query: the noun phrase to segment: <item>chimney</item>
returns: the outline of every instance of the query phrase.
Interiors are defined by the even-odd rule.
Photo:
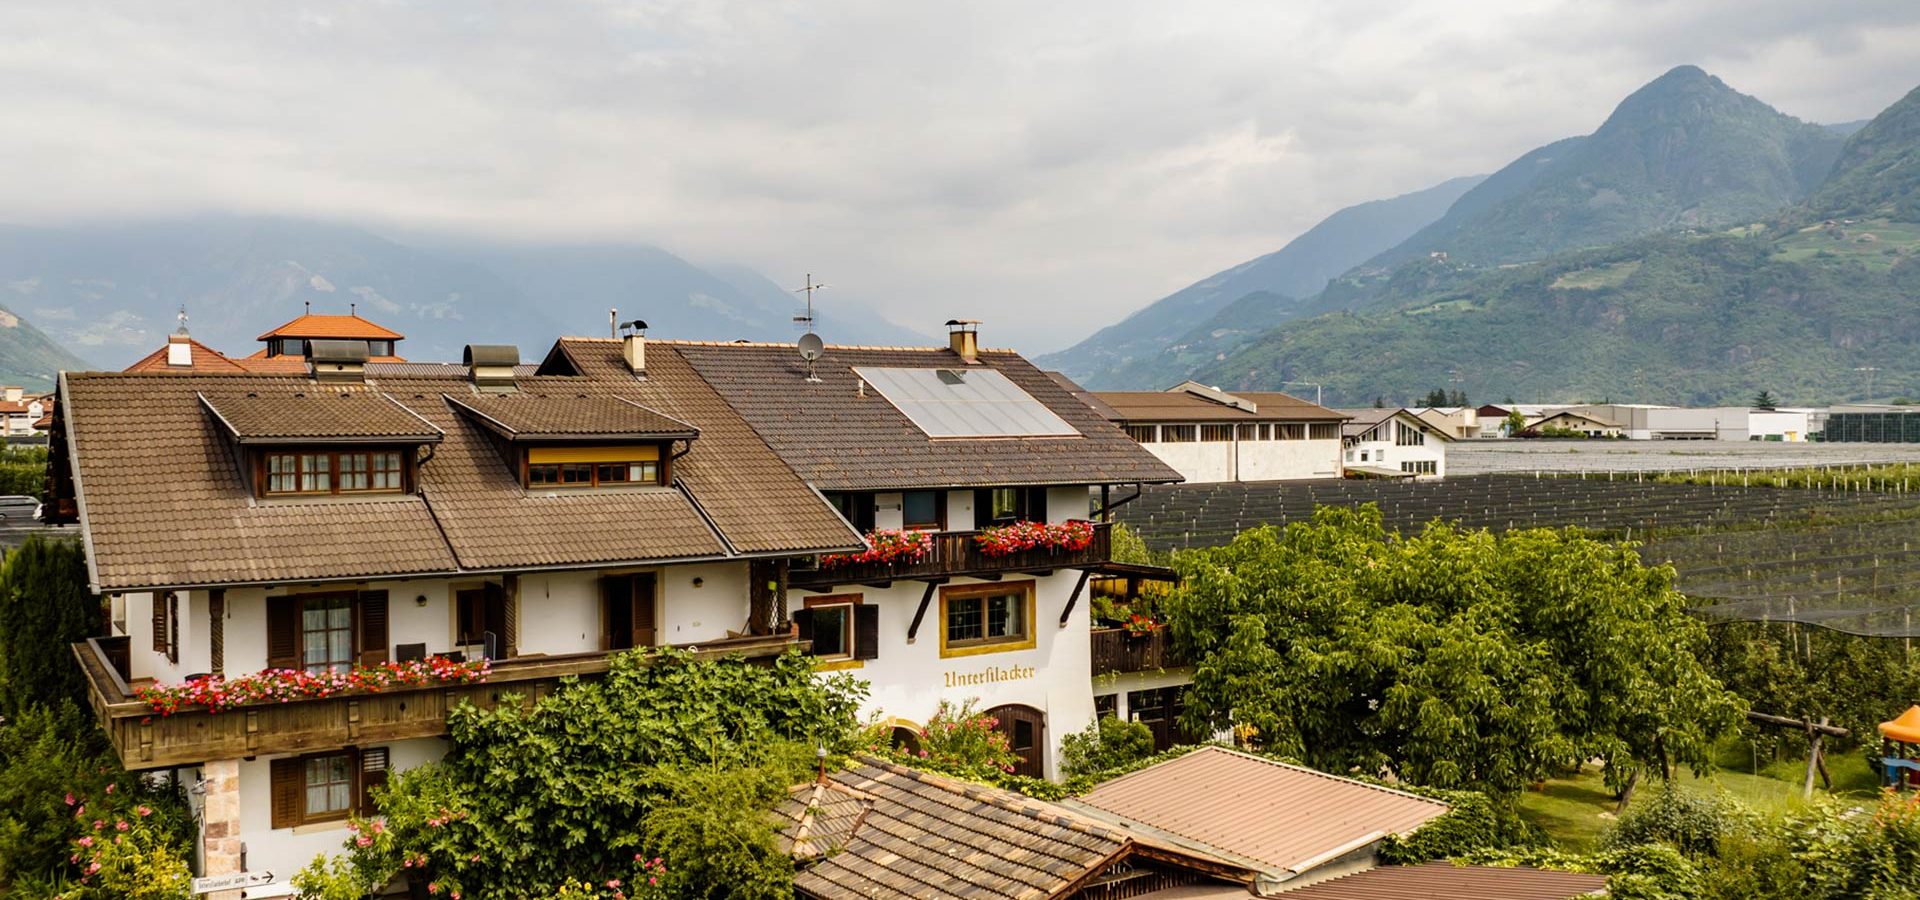
[[[470,381],[477,391],[493,393],[511,393],[517,390],[515,378],[515,368],[520,362],[519,350],[513,345],[468,345],[463,352],[463,362],[469,369]]]
[[[369,356],[368,342],[364,340],[313,339],[306,342],[306,355],[309,373],[318,382],[363,382],[365,376],[364,367]],[[170,357],[173,346],[170,342]]]
[[[189,368],[193,365],[192,352],[192,346],[189,337],[184,334],[176,333],[169,335],[167,349],[167,365],[171,367],[180,367]]]
[[[978,343],[977,334],[979,320],[967,320],[951,319],[945,323],[949,330],[950,349],[968,364],[978,363]]]
[[[633,374],[638,378],[645,379],[645,332],[648,326],[645,321],[636,319],[621,323],[620,327],[624,333],[622,337],[622,355]]]

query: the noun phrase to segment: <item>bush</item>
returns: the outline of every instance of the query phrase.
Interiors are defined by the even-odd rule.
[[[1454,857],[1476,851],[1529,849],[1543,846],[1549,841],[1543,832],[1520,817],[1517,807],[1511,800],[1497,800],[1477,791],[1443,790],[1404,785],[1391,785],[1397,789],[1449,803],[1449,812],[1426,823],[1410,834],[1389,836],[1380,847],[1382,861],[1391,864],[1411,864]]]
[[[971,774],[976,777],[990,779],[1013,771],[1020,758],[1011,750],[1008,737],[998,730],[998,719],[976,709],[978,699],[970,699],[958,705],[943,699],[920,733],[922,745],[918,754],[920,759],[947,771]]]
[[[1632,806],[1603,837],[1603,848],[1616,849],[1660,843],[1667,844],[1690,856],[1715,855],[1723,840],[1750,827],[1754,816],[1751,810],[1731,798],[1710,796],[1686,790],[1668,782],[1651,802]]]
[[[49,450],[44,446],[0,446],[0,494],[42,496],[46,487],[46,464]]]
[[[1064,774],[1070,777],[1119,768],[1148,757],[1154,753],[1152,730],[1140,722],[1125,720],[1110,715],[1103,717],[1080,732],[1066,735],[1062,740],[1061,767]]]

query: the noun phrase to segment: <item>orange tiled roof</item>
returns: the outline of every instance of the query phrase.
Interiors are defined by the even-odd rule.
[[[248,356],[232,359],[243,371],[256,374],[282,374],[303,375],[308,372],[307,362],[303,356],[286,354],[270,356],[262,349]],[[374,356],[367,359],[368,363],[402,363],[407,361],[397,356]]]
[[[168,347],[164,345],[122,371],[129,373],[163,373],[167,372],[204,374],[237,373],[248,371],[237,362],[200,342],[189,338],[188,342],[192,348],[191,365],[184,367],[168,365]]]
[[[327,315],[305,314],[261,335],[258,340],[264,341],[280,337],[368,340],[403,340],[403,335],[355,315]]]

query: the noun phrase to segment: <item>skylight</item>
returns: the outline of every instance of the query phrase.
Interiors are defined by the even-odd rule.
[[[854,371],[931,438],[1035,437],[1080,436],[1076,429],[1001,373],[987,368],[947,369],[859,367]]]

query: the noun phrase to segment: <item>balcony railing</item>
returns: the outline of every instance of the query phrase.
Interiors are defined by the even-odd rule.
[[[1135,633],[1123,628],[1096,628],[1091,631],[1091,648],[1092,674],[1096,676],[1113,673],[1127,673],[1177,668],[1187,665],[1172,648],[1172,642],[1165,627],[1142,633]]]
[[[917,561],[851,563],[819,568],[794,568],[790,574],[790,584],[800,588],[822,588],[845,584],[871,584],[891,581],[1038,571],[1099,565],[1110,560],[1110,523],[1095,523],[1093,540],[1086,548],[1078,550],[1038,549],[997,556],[986,553],[977,542],[978,531],[954,531],[934,533],[929,551]]]
[[[297,701],[246,704],[215,713],[193,708],[162,717],[137,698],[110,657],[112,639],[93,639],[71,647],[89,684],[89,702],[126,768],[140,770],[186,765],[212,760],[325,749],[351,744],[371,744],[446,734],[446,714],[465,701],[489,709],[511,694],[529,703],[554,691],[563,677],[603,675],[609,667],[609,654],[598,652],[495,660],[485,682],[426,685]],[[777,657],[796,642],[784,635],[735,638],[682,646],[702,657],[738,654],[751,658]]]

